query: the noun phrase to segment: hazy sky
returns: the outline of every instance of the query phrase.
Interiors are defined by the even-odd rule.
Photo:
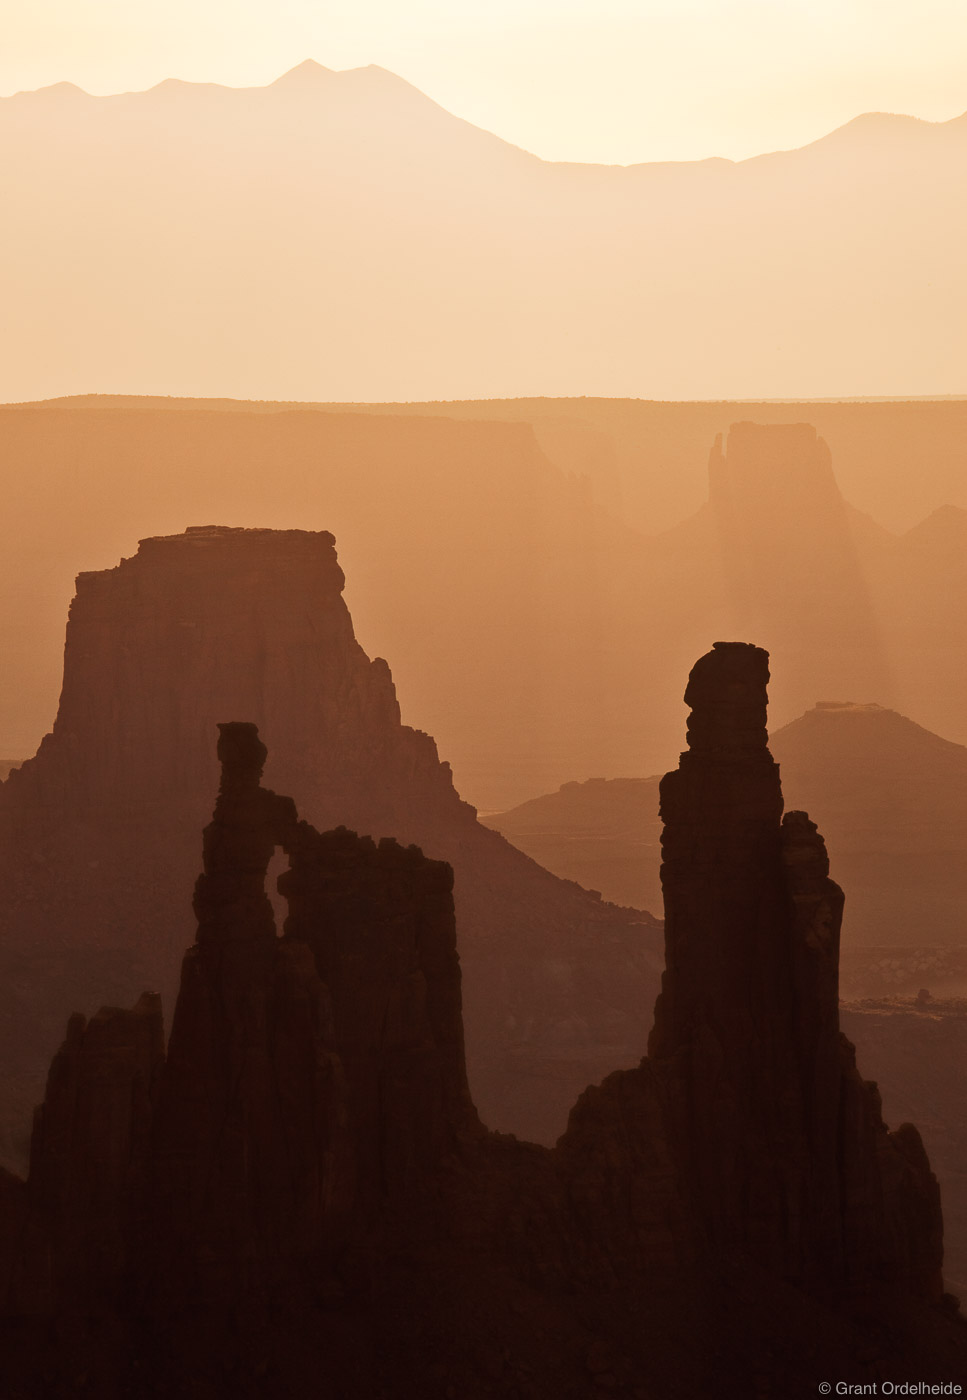
[[[67,79],[94,93],[140,89],[170,76],[237,86],[265,84],[308,56],[333,69],[377,63],[408,79],[448,109],[546,158],[617,162],[747,155],[806,143],[864,111],[886,109],[942,121],[967,110],[967,0],[591,0],[0,0],[0,95]]]

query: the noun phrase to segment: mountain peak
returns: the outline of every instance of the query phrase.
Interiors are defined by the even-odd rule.
[[[12,95],[17,98],[37,98],[70,97],[78,96],[85,97],[91,96],[86,91],[75,84],[67,81],[62,81],[39,88],[19,91]]]
[[[287,83],[314,81],[331,74],[333,70],[325,67],[313,59],[309,58],[300,63],[280,76],[271,86]]]

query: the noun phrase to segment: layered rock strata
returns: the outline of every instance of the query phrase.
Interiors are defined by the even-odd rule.
[[[5,1379],[16,1396],[247,1396],[433,1397],[643,1395],[747,1394],[751,1374],[761,1394],[810,1393],[821,1375],[872,1386],[878,1379],[945,1379],[967,1364],[967,1334],[942,1295],[940,1198],[916,1129],[884,1127],[875,1086],[862,1081],[836,1019],[836,976],[842,893],[829,878],[824,843],[804,813],[783,816],[778,773],[765,745],[766,653],[745,644],[719,644],[691,672],[689,748],[662,786],[668,962],[648,1058],[582,1094],[554,1151],[484,1132],[470,1102],[463,1059],[460,980],[448,869],[416,851],[337,830],[320,835],[259,781],[265,752],[251,724],[221,726],[222,780],[196,892],[197,940],[186,956],[167,1060],[158,1063],[153,1003],[114,1016],[118,1055],[105,1073],[99,1025],[74,1026],[53,1069],[27,1184],[0,1179],[0,1270]],[[105,1231],[64,1242],[62,1202],[83,1203],[97,1161],[109,1186]],[[278,884],[290,907],[280,934],[264,882],[276,847],[290,860]],[[102,1120],[99,1105],[135,1106]]]
[[[145,535],[166,535],[184,522],[229,518],[234,524],[333,530],[349,573],[354,622],[371,653],[388,657],[404,704],[454,765],[461,794],[486,811],[497,811],[587,774],[662,773],[677,751],[683,721],[679,695],[654,678],[683,674],[714,635],[766,644],[778,666],[772,718],[776,724],[802,714],[819,696],[889,704],[950,739],[967,742],[961,655],[967,649],[967,511],[945,506],[903,537],[844,504],[804,416],[830,445],[839,483],[846,497],[895,529],[906,528],[944,500],[962,499],[961,404],[653,405],[571,399],[293,411],[290,404],[91,397],[91,399],[0,410],[0,459],[8,462],[14,489],[0,518],[0,645],[12,683],[0,690],[0,750],[10,758],[33,753],[43,723],[54,713],[60,676],[60,634],[77,567],[107,567],[131,543],[135,526]],[[607,487],[608,512],[589,501],[587,475],[611,477],[611,450],[589,451],[586,431],[593,417],[613,440],[623,461],[620,500]],[[705,465],[715,433],[722,432],[727,516],[706,504]],[[895,688],[882,686],[882,669],[870,669],[873,644],[856,589],[867,587]],[[893,521],[884,520],[890,495],[920,483]],[[751,433],[729,433],[730,421],[755,418]],[[253,709],[214,711],[209,722]]]

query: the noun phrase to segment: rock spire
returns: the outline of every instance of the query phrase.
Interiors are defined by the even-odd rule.
[[[886,1131],[875,1086],[862,1082],[852,1047],[838,1029],[838,967],[844,894],[831,879],[824,841],[804,812],[783,813],[779,768],[768,751],[765,729],[769,655],[757,646],[719,642],[693,667],[684,697],[691,708],[687,751],[661,784],[666,966],[648,1055],[660,1082],[674,1150],[695,1209],[717,1247],[742,1249],[785,1277],[805,1282],[870,1276],[887,1267],[926,1297],[941,1296],[942,1226],[938,1191],[915,1128]]]

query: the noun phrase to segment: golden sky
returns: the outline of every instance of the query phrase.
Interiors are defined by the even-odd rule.
[[[900,111],[936,121],[967,111],[967,0],[603,0],[0,0],[0,95],[68,80],[95,94],[140,89],[170,77],[240,86],[264,85],[308,56],[333,69],[378,64],[404,77],[453,112],[546,158],[626,163],[723,155],[735,158],[807,143],[866,110]]]

